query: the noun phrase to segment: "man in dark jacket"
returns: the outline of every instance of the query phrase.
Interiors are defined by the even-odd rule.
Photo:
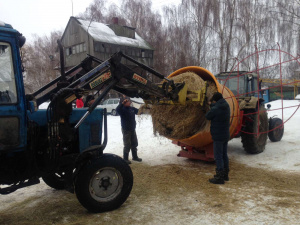
[[[214,184],[224,184],[224,180],[227,181],[229,180],[228,176],[229,170],[229,162],[227,152],[227,147],[230,136],[229,128],[230,126],[230,107],[226,101],[223,97],[221,93],[215,92],[211,100],[210,111],[205,115],[208,120],[211,120],[211,124],[210,131],[212,136],[213,142],[214,157],[216,162],[216,176],[208,181]]]
[[[137,150],[138,142],[136,132],[135,130],[136,126],[135,116],[138,112],[138,109],[135,108],[130,106],[131,102],[130,99],[126,98],[121,98],[120,102],[117,108],[116,109],[117,112],[120,116],[121,120],[121,124],[123,136],[124,149],[123,150],[123,157],[125,161],[129,164],[132,162],[128,160],[128,156],[131,148],[132,154],[132,159],[136,161],[140,162],[143,160],[137,156]]]

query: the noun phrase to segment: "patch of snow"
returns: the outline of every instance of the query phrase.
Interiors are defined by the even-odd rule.
[[[99,30],[101,32],[98,32],[99,34],[115,36],[116,35],[112,29],[111,29],[105,24],[97,22],[93,22],[80,19],[76,19],[82,24],[82,26],[85,30],[94,31],[92,30],[97,31]]]
[[[255,167],[279,170],[296,171],[300,172],[300,151],[299,147],[300,143],[300,131],[299,127],[300,121],[300,102],[296,100],[275,100],[277,101],[270,102],[271,106],[271,111],[268,112],[268,117],[277,117],[281,119],[283,118],[284,124],[284,134],[282,140],[279,142],[271,142],[268,138],[267,144],[265,149],[262,153],[255,155],[245,153],[243,150],[240,138],[231,140],[228,146],[228,152],[229,156],[244,164]]]
[[[268,112],[269,117],[275,116],[281,119],[285,122],[289,120],[292,116],[299,116],[299,112],[300,102],[297,100],[276,100],[265,104],[266,107],[269,104],[272,106]]]
[[[114,44],[118,45],[122,45],[152,50],[151,46],[144,40],[135,32],[135,39],[120,36],[116,35],[114,31],[105,24],[97,22],[93,22],[87,21],[80,19],[76,19],[81,23],[81,27],[85,30],[97,41]]]
[[[144,104],[144,100],[141,98],[130,98],[131,101],[139,104]]]
[[[41,106],[40,104],[38,108],[41,109],[47,109],[50,103],[51,102],[45,102],[41,104]]]

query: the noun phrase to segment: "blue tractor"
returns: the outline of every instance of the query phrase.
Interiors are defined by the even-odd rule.
[[[113,55],[104,62],[90,55],[78,65],[68,71],[64,72],[64,65],[63,48],[58,40],[61,57],[61,76],[49,83],[32,94],[25,95],[22,72],[23,67],[20,56],[20,48],[25,44],[25,38],[10,25],[0,22],[0,186],[0,194],[9,194],[21,188],[39,183],[41,177],[46,184],[55,189],[65,189],[76,194],[79,201],[86,209],[92,212],[101,212],[116,209],[124,203],[130,194],[133,184],[133,175],[129,166],[123,159],[116,155],[103,153],[107,143],[107,128],[106,109],[95,108],[107,94],[112,89],[131,97],[140,97],[154,101],[164,100],[169,101],[178,101],[179,92],[184,89],[184,83],[176,84],[150,68],[119,52]],[[122,58],[126,58],[140,68],[165,81],[161,87],[153,83],[121,63]],[[72,109],[72,102],[82,96],[94,93],[98,90],[98,96],[89,108],[77,109]],[[51,101],[47,110],[38,110],[38,106],[47,101]],[[81,71],[73,75],[77,70]]]

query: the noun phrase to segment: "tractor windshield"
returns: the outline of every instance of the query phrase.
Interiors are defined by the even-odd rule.
[[[240,77],[234,76],[219,76],[218,79],[221,84],[226,86],[227,87],[232,91],[235,96],[240,97],[245,94],[246,91],[245,86],[245,77],[243,76],[238,76]]]
[[[11,46],[7,43],[0,42],[0,104],[15,103],[17,102],[17,96],[16,87],[12,57]]]

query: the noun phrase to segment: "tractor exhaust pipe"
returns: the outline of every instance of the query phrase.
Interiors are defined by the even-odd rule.
[[[65,75],[65,71],[64,66],[65,68],[64,57],[63,47],[61,41],[62,40],[57,40],[58,48],[59,46],[60,58],[60,65],[61,69],[60,67],[61,73],[61,81],[65,81],[66,80]]]

